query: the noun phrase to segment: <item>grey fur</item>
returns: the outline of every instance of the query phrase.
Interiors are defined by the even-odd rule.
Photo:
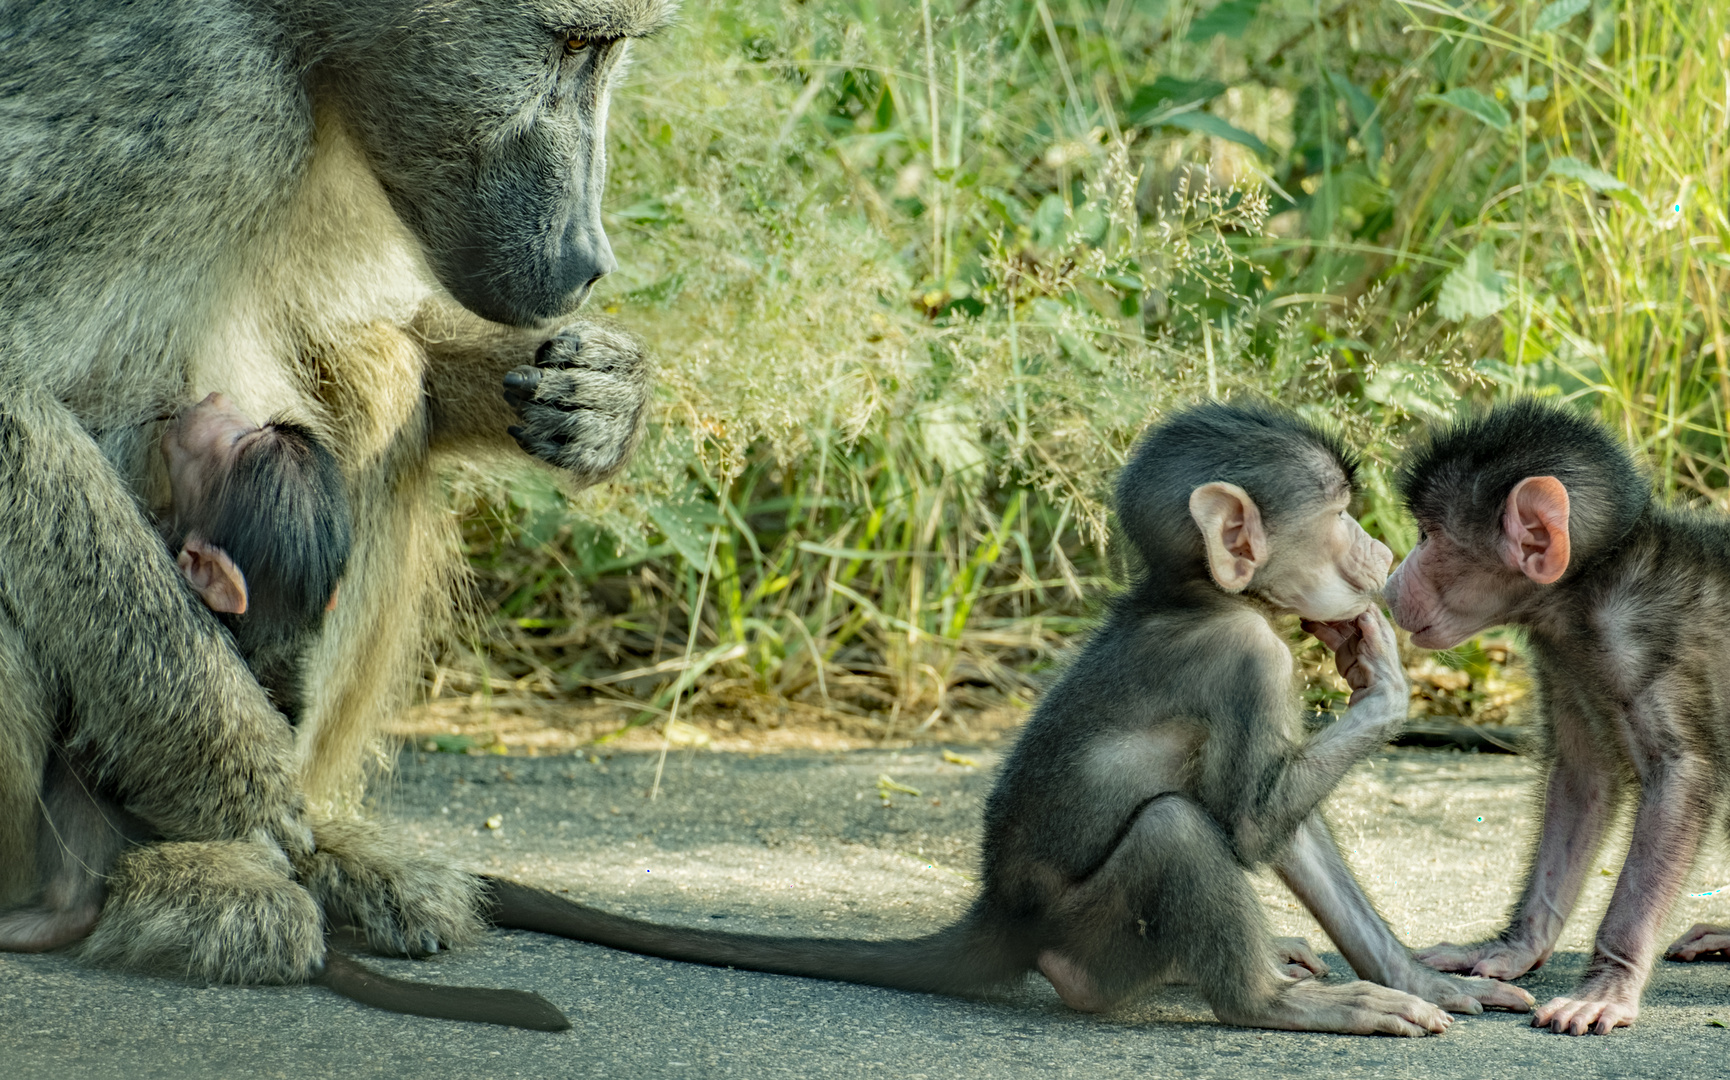
[[[1401,487],[1425,537],[1387,584],[1390,605],[1400,624],[1419,632],[1443,610],[1472,610],[1477,619],[1459,623],[1451,637],[1500,623],[1524,628],[1530,653],[1548,765],[1542,829],[1508,926],[1495,938],[1472,946],[1439,945],[1419,955],[1435,967],[1514,978],[1544,963],[1554,947],[1609,825],[1624,802],[1636,801],[1631,848],[1579,989],[1541,1009],[1538,1019],[1559,1031],[1604,1033],[1633,1019],[1661,942],[1656,936],[1705,837],[1723,824],[1730,784],[1730,517],[1663,506],[1622,442],[1599,423],[1550,404],[1527,400],[1497,407],[1436,432],[1402,470]],[[1510,565],[1502,547],[1506,499],[1520,479],[1558,477],[1570,496],[1571,559],[1564,575],[1552,585],[1535,584]]]
[[[401,701],[429,616],[448,603],[455,548],[440,510],[436,467],[450,455],[516,453],[502,380],[561,334],[585,335],[588,323],[556,321],[612,263],[598,219],[607,92],[630,38],[651,32],[671,15],[667,0],[145,0],[118,8],[105,0],[0,1],[0,519],[0,668],[34,691],[0,701],[0,811],[36,805],[54,731],[95,780],[166,840],[123,855],[88,956],[242,982],[302,981],[317,970],[323,952],[318,901],[290,877],[290,857],[320,883],[321,899],[361,919],[373,941],[414,951],[473,932],[472,882],[456,871],[404,858],[388,840],[317,856],[305,794],[340,820],[351,806],[379,723]],[[163,493],[152,418],[211,389],[230,390],[253,415],[286,415],[313,428],[340,459],[355,511],[355,554],[342,602],[314,652],[298,746],[217,623],[181,583],[144,513]],[[576,487],[617,466],[635,439],[647,380],[622,368],[598,404],[573,399],[594,385],[564,374],[523,418],[533,426],[586,406],[610,418],[600,427],[558,423]],[[17,901],[35,864],[32,829],[0,829],[0,881]],[[594,39],[586,49],[566,49],[572,33]]]

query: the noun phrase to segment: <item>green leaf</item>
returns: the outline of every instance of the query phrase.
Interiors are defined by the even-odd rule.
[[[1187,35],[1187,40],[1193,42],[1207,42],[1220,33],[1232,39],[1241,38],[1253,20],[1261,4],[1261,0],[1226,0],[1193,21]]]
[[[1168,116],[1161,120],[1162,125],[1201,133],[1244,145],[1263,158],[1271,158],[1272,154],[1268,146],[1255,136],[1236,127],[1224,120],[1206,112],[1192,111]]]
[[[1382,159],[1384,142],[1377,115],[1377,103],[1367,92],[1343,76],[1331,70],[1326,70],[1325,74],[1335,91],[1346,103],[1358,130],[1358,139],[1364,150],[1366,160],[1372,169]]]
[[[1555,0],[1540,11],[1532,26],[1533,33],[1549,33],[1559,29],[1590,6],[1590,0]]]
[[[1451,272],[1443,282],[1438,294],[1436,310],[1445,319],[1461,321],[1486,317],[1500,311],[1509,301],[1506,291],[1507,278],[1495,269],[1495,250],[1493,244],[1481,243],[1471,252],[1460,266]]]
[[[1627,185],[1611,174],[1570,157],[1551,157],[1546,170],[1546,176],[1555,176],[1583,183],[1596,192],[1605,193],[1627,189]]]
[[[1442,95],[1424,94],[1417,99],[1418,104],[1444,104],[1458,109],[1475,117],[1498,131],[1505,131],[1511,126],[1511,119],[1505,108],[1489,96],[1475,89],[1462,87],[1451,90]]]
[[[1225,90],[1225,83],[1210,79],[1186,80],[1162,75],[1151,83],[1138,87],[1123,108],[1127,122],[1132,125],[1145,125],[1159,110],[1209,102]]]
[[[1041,248],[1054,249],[1061,243],[1067,230],[1067,209],[1062,198],[1054,193],[1043,199],[1034,213],[1030,230],[1033,243]]]
[[[1548,84],[1540,83],[1527,88],[1524,78],[1518,75],[1513,75],[1504,81],[1503,85],[1511,101],[1528,103],[1546,100],[1550,94]]]
[[[723,520],[713,506],[696,498],[694,492],[689,492],[685,503],[659,503],[648,508],[647,513],[649,517],[687,564],[700,570],[707,562],[710,538],[708,526],[722,525]]]

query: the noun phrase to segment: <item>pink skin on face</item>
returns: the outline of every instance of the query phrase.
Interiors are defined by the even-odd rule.
[[[237,409],[225,394],[213,392],[201,401],[183,410],[172,427],[164,434],[161,445],[168,465],[174,516],[178,518],[206,499],[208,486],[214,479],[225,474],[247,439],[260,433],[262,429]]]

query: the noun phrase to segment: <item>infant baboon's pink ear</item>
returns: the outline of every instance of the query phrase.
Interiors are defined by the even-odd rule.
[[[244,575],[225,551],[193,534],[187,537],[177,557],[177,565],[187,581],[212,611],[242,615],[247,610],[248,594]]]

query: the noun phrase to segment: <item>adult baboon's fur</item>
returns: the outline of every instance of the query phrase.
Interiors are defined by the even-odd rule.
[[[632,339],[589,322],[560,320],[614,264],[599,218],[607,92],[629,42],[666,22],[672,0],[65,0],[0,0],[0,905],[27,900],[46,748],[60,742],[162,839],[122,857],[87,956],[232,981],[304,981],[323,957],[320,917],[356,922],[376,947],[414,955],[469,936],[479,926],[472,879],[410,855],[372,825],[311,819],[303,809],[351,799],[380,720],[400,704],[430,612],[443,606],[457,566],[436,479],[441,460],[529,451],[581,487],[615,471],[635,444],[647,391],[644,359]],[[339,456],[353,501],[357,537],[347,585],[313,658],[298,745],[213,618],[181,583],[145,513],[165,498],[154,417],[220,389],[251,415],[285,415],[308,426]],[[500,393],[515,368],[513,400]]]

